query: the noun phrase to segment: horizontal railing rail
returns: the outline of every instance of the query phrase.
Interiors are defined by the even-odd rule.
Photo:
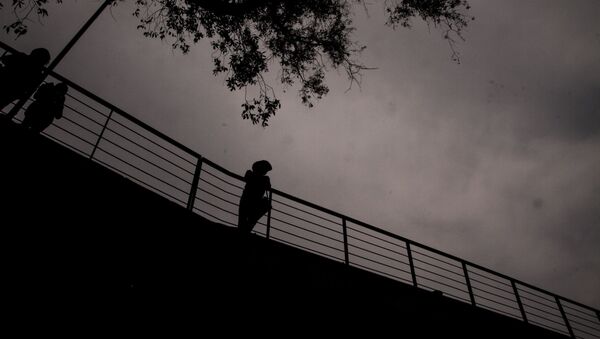
[[[257,224],[254,231],[258,235],[420,288],[433,291],[440,291],[448,297],[508,316],[576,338],[600,338],[600,313],[597,309],[555,294],[487,268],[307,201],[273,188],[269,192],[272,208]],[[237,227],[238,208],[245,178],[211,161],[59,74],[51,72],[47,81],[61,81],[70,87],[65,106],[64,116],[43,132],[49,138],[204,217],[231,227]],[[18,52],[0,41],[1,55]],[[27,106],[14,118],[20,121]]]

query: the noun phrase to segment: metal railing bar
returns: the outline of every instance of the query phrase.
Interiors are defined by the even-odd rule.
[[[206,158],[204,158],[206,164],[226,175],[237,179],[240,181],[245,181],[244,177],[240,175],[230,171]]]
[[[76,125],[92,134],[93,135],[97,137],[100,135],[96,133],[98,132],[93,131],[90,129],[84,126],[83,126],[77,122],[66,116],[62,118],[61,121],[67,121],[75,125]],[[57,123],[58,125],[58,122]]]
[[[259,235],[263,237],[266,237],[266,233],[256,230],[253,230],[252,232]]]
[[[524,304],[524,307],[527,308],[531,309],[536,310],[538,311],[562,320],[562,317],[559,315],[557,315],[546,310],[541,309],[530,305]],[[527,312],[529,316],[530,315],[535,315],[535,313],[531,312]],[[539,314],[538,317],[541,317]]]
[[[277,228],[272,225],[271,224],[271,228],[278,231],[295,237],[309,242],[310,243],[318,244],[319,245],[342,253],[344,252],[340,249],[321,243],[317,241],[312,240],[296,234],[289,232],[279,228]]]
[[[536,324],[547,327],[548,328],[564,333],[564,334],[569,335],[568,332],[558,328],[553,327],[547,324],[544,324],[534,320],[532,320],[529,322]],[[547,321],[560,326],[564,328],[565,324],[554,321],[553,320],[540,317],[536,317],[546,321]]]
[[[161,182],[166,185],[187,195],[189,193],[169,183],[164,180],[159,178],[152,174],[151,174],[144,170],[134,165],[129,163],[123,159],[115,155],[110,153],[106,150],[99,146],[98,145],[97,149],[102,151],[106,154],[111,156],[116,159],[117,159],[131,167]],[[127,175],[131,176],[133,175],[129,174]],[[178,178],[181,180],[183,179]],[[141,159],[144,160],[146,159]]]
[[[66,133],[67,133],[80,140],[90,145],[91,146],[95,145],[94,144],[71,132],[60,126],[56,124],[51,125],[59,129],[60,129]],[[50,135],[46,132],[42,133],[49,136]],[[61,141],[61,143],[67,145],[65,142]]]
[[[520,318],[519,316],[497,308],[484,304],[478,304],[479,307],[486,308],[495,312],[503,314],[520,320]]]
[[[142,181],[119,169],[118,169],[111,165],[97,158],[94,158],[94,162],[95,161],[104,165],[108,167],[116,172],[123,174],[125,177],[129,179],[137,182],[149,189],[155,191],[156,191],[173,199],[185,205],[184,201],[174,196],[148,184]],[[111,155],[110,154],[99,148],[100,150],[109,155]]]
[[[506,286],[509,287],[511,287],[512,286],[508,283],[498,280],[492,278],[481,274],[477,272],[469,270],[469,273],[471,273],[478,276],[495,282]],[[515,282],[517,282],[516,280]]]
[[[236,207],[238,207],[238,204],[227,200],[216,195],[211,192],[205,190],[201,188],[198,188],[198,190],[218,199],[228,203]],[[196,199],[198,199],[197,196]]]
[[[224,220],[209,213],[199,209],[196,207],[194,207],[194,210],[196,210],[200,213],[197,213],[201,215],[203,214],[208,216],[219,221],[220,222],[231,225],[232,226],[236,227],[238,226],[228,221]]]
[[[475,290],[480,291],[487,294],[492,295],[499,298],[512,302],[515,302],[516,304],[516,300],[514,299],[508,298],[507,296],[503,296],[492,292],[475,287],[472,287],[474,291]],[[518,306],[516,309],[519,310]]]
[[[583,318],[577,315],[566,312],[565,313],[569,316],[578,319],[583,320],[581,321],[586,321],[592,324],[592,325],[599,326],[598,322],[589,319]],[[600,327],[596,330],[600,331]]]
[[[481,299],[486,300],[494,304],[501,305],[516,311],[520,311],[519,309],[511,305],[508,305],[498,301],[490,299],[486,297],[477,294],[473,294],[478,298]],[[480,303],[478,301],[477,306],[484,305],[486,304]]]
[[[64,107],[68,108],[71,112],[73,112],[89,121],[98,125],[101,127],[104,125],[100,123],[75,109],[70,106],[66,104],[64,104]],[[63,117],[67,117],[64,115],[63,113]]]
[[[296,244],[277,237],[272,235],[269,237],[279,242],[285,243],[289,245],[294,247],[301,248],[309,252],[316,253],[320,255],[328,257],[340,262],[342,262],[342,260],[332,255],[313,249],[311,249],[302,245]]]
[[[241,197],[237,195],[219,187],[201,177],[199,180],[223,192],[233,196],[239,199]]]
[[[395,280],[399,280],[407,283],[411,285],[413,284],[410,280],[403,278],[399,276],[395,276],[385,272],[379,271],[373,268],[368,267],[351,261],[350,266],[352,266],[359,267],[367,271],[369,271],[380,275],[384,275],[389,277]]]
[[[548,324],[544,324],[540,322],[533,320],[529,321],[534,324],[554,331],[569,336],[569,333],[566,331],[562,330],[562,329],[550,326]],[[564,324],[560,324],[558,325],[563,325],[564,327]]]
[[[439,291],[443,293],[442,295],[448,297],[455,299],[462,302],[467,303],[469,304],[470,302],[468,299],[461,297],[446,291],[441,291],[438,289],[432,287],[425,284],[420,283],[419,286],[419,287],[424,289],[427,290],[435,291]]]
[[[433,280],[424,276],[416,275],[417,277],[431,282],[445,286],[464,293],[467,294],[469,293],[454,286],[450,285],[444,283],[439,281]]]
[[[595,322],[600,322],[600,319],[599,319],[593,315],[592,315],[585,313],[582,311],[568,306],[563,303],[563,307],[567,309],[575,311],[583,315],[593,318],[595,320],[591,320]]]
[[[313,216],[321,219],[327,221],[336,225],[342,226],[342,225],[332,220],[315,214],[301,209],[297,207],[293,206],[283,202],[282,201],[277,199],[273,199],[273,201],[280,204],[299,211]]]
[[[348,229],[361,234],[371,237],[376,239],[394,246],[399,247],[406,250],[406,247],[400,244],[397,244],[381,238],[375,236],[361,231],[357,229],[351,228],[353,227],[348,226]]]
[[[110,143],[126,152],[156,168],[157,168],[187,184],[191,185],[191,182],[188,181],[165,169],[160,166],[155,164],[144,158],[130,151],[110,140],[111,139],[103,138],[106,142]],[[120,158],[118,159],[137,169],[172,187],[188,195],[188,192],[181,189],[157,177],[141,169],[136,166],[129,163],[123,159]],[[108,150],[104,150],[105,153],[108,153]],[[101,148],[99,144],[97,148]],[[112,156],[116,157],[115,155]]]
[[[469,304],[471,303],[470,300],[467,299],[448,292],[442,292],[444,293],[443,295],[447,296],[456,300]]]
[[[348,238],[350,238],[376,247],[399,255],[405,257],[407,257],[407,254],[399,252],[396,251],[383,246],[378,245],[365,240],[360,239],[350,235],[348,235]],[[358,247],[358,246],[353,245],[353,246]]]
[[[288,225],[316,235],[330,240],[334,241],[338,243],[343,243],[343,241],[342,240],[333,238],[326,235],[321,234],[311,230],[309,230],[300,226],[295,225],[277,218],[272,216],[271,215],[271,219],[274,220],[275,220]]]
[[[212,203],[200,198],[196,198],[196,199],[209,205],[222,211],[230,214],[237,217],[238,215],[237,213],[233,212],[232,212],[221,207],[213,204]]]
[[[595,338],[600,338],[600,336],[599,336],[595,334],[593,334],[581,329],[577,329],[575,330],[574,328],[574,331],[580,332],[591,336]],[[582,337],[576,336],[577,338],[581,338]]]
[[[134,145],[148,152],[165,161],[187,173],[193,176],[195,174],[194,173],[169,160],[149,149],[143,146],[124,136],[118,132],[114,130],[107,126],[106,130],[107,130],[116,135],[128,141]],[[104,140],[109,140],[105,136]]]
[[[70,87],[74,89],[118,114],[149,132],[188,153],[196,158],[200,156],[199,154],[180,143],[162,133],[122,110],[85,89],[66,78],[52,71],[50,75],[56,79],[66,83]]]
[[[195,165],[193,162],[185,158],[171,150],[161,145],[138,132],[127,126],[115,119],[111,120],[117,124],[137,135],[153,144],[177,157],[184,161],[189,163],[191,165]],[[169,140],[164,140],[167,141]]]
[[[520,295],[520,298],[524,300],[527,300],[539,305],[542,305],[549,308],[556,310],[558,310],[557,306],[556,304],[552,305],[551,305],[534,300],[522,295]]]
[[[515,294],[511,291],[505,290],[496,286],[488,284],[489,283],[483,282],[475,278],[470,278],[470,280],[486,286],[493,288],[497,290],[504,291],[502,292],[508,293],[512,295],[514,295]],[[471,273],[470,270],[469,273]]]
[[[533,293],[527,290],[522,289],[518,289],[521,291],[530,295],[532,295],[544,300],[549,301],[547,302],[555,303],[555,300],[549,299],[544,296]]]
[[[429,258],[435,260],[442,262],[448,265],[462,270],[462,267],[456,264],[445,261],[438,258],[433,257],[424,253],[418,251],[414,249],[411,250],[413,251],[411,252],[416,253]]]
[[[575,320],[569,319],[569,322],[572,323],[585,327],[589,329],[598,332],[600,335],[600,329],[595,328],[585,324],[579,322]],[[577,329],[576,327],[572,329],[575,330],[580,331],[578,327]],[[597,335],[595,334],[594,334],[586,333],[592,335]]]
[[[397,259],[398,258],[394,258],[378,253],[374,252],[370,250],[357,246],[350,244],[349,246],[353,248],[357,249],[373,254],[390,260],[396,262],[404,264],[408,266],[410,264],[408,263],[407,263]]]
[[[416,261],[420,262],[427,265],[432,266],[445,271],[456,275],[464,279],[465,278],[463,274],[458,273],[447,269],[425,261],[423,261],[414,257],[413,256],[413,260]]]
[[[216,178],[216,179],[221,181],[233,187],[235,187],[239,189],[243,190],[243,187],[238,186],[223,179],[210,172],[209,170],[205,170],[204,172],[212,177]]]
[[[451,278],[444,276],[436,272],[433,272],[423,268],[415,266],[415,270],[416,269],[420,271],[426,272],[442,278],[455,282],[461,285],[461,286],[466,284],[466,282],[465,281],[461,281]],[[468,291],[464,291],[467,292],[468,294]]]
[[[101,112],[97,109],[84,102],[72,95],[68,93],[65,95],[67,96],[83,105],[96,112],[100,115],[106,118],[109,116],[102,112]],[[92,118],[91,120],[93,120]]]
[[[342,235],[343,233],[334,229],[321,225],[294,215],[288,213],[278,209],[274,208],[272,208],[272,210],[297,219],[319,227],[323,228],[335,233]]]
[[[409,271],[404,270],[400,268],[396,267],[383,263],[380,262],[357,254],[351,253],[349,254],[353,257],[362,259],[379,265],[387,267],[391,269],[392,269],[406,273],[411,274],[411,272]]]
[[[42,132],[46,137],[50,138],[54,142],[63,146],[67,147],[75,152],[87,157],[88,156],[90,155],[86,153],[86,152],[68,144],[67,144],[61,140],[51,135],[46,133],[47,132]],[[59,128],[56,126],[55,126],[55,127]]]

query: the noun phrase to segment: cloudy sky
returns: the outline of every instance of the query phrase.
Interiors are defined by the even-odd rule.
[[[330,93],[311,110],[301,105],[295,91],[278,92],[284,106],[266,129],[240,119],[243,94],[228,92],[222,78],[212,76],[208,44],[198,43],[187,56],[171,50],[168,43],[145,39],[137,29],[131,5],[124,4],[105,12],[56,70],[62,74],[161,131],[236,173],[243,173],[255,159],[268,159],[275,169],[269,175],[276,188],[379,227],[458,256],[599,309],[600,305],[600,19],[600,0],[470,0],[475,18],[465,33],[466,41],[456,46],[461,55],[461,64],[452,61],[449,47],[437,31],[417,22],[413,28],[394,31],[384,26],[383,7],[375,0],[368,13],[356,11],[356,39],[367,45],[361,61],[377,69],[365,72],[361,88],[350,89],[344,76],[333,71],[328,74]],[[24,51],[43,45],[55,56],[100,2],[80,0],[53,7],[42,25],[31,23],[29,34],[16,40],[3,34],[0,39]],[[10,21],[10,11],[0,11],[2,23]]]

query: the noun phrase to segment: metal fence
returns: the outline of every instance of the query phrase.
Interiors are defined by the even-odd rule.
[[[598,310],[477,265],[282,192],[273,188],[270,192],[272,210],[258,222],[254,232],[265,237],[365,270],[423,289],[441,291],[445,296],[561,333],[574,338],[600,338],[600,314]],[[47,137],[98,163],[111,169],[166,198],[210,220],[232,227],[237,227],[238,204],[244,184],[243,177],[216,164],[58,74],[52,72],[46,81],[66,83],[70,88],[65,104],[64,116],[43,132]],[[0,55],[16,52],[10,47],[0,42]],[[14,120],[21,121],[26,104]],[[8,112],[10,105],[2,111]]]

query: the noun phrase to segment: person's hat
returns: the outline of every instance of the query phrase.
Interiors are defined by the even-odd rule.
[[[35,48],[30,54],[30,56],[34,59],[37,64],[41,65],[45,65],[49,62],[51,58],[50,54],[48,50],[44,48]]]
[[[255,172],[261,172],[266,173],[271,170],[272,170],[272,166],[271,165],[268,161],[264,160],[262,160],[255,162],[252,166],[252,170]]]

